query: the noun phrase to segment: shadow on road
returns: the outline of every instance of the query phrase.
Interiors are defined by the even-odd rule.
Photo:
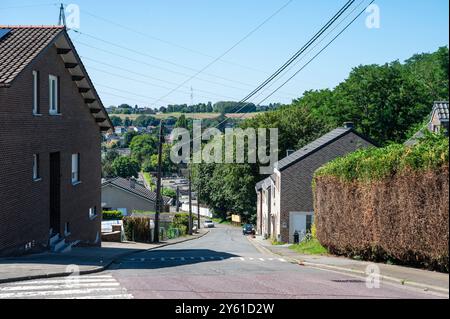
[[[232,258],[239,258],[240,256],[234,254],[206,249],[182,249],[178,250],[174,249],[168,250],[158,250],[134,254],[116,261],[114,264],[121,269],[155,269],[175,267],[212,262],[218,262],[228,260]]]

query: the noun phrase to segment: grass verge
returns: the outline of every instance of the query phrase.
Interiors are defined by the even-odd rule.
[[[314,255],[324,255],[328,254],[328,252],[326,248],[322,246],[318,240],[317,239],[313,239],[313,240],[303,242],[297,245],[293,245],[289,247],[292,250],[296,252],[301,254]]]

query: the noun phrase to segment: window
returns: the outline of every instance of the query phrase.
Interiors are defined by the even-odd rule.
[[[34,115],[38,115],[40,112],[40,104],[39,106],[40,98],[40,90],[39,77],[39,73],[38,71],[34,71],[32,72],[33,78],[33,113]]]
[[[49,75],[49,112],[52,116],[53,115],[59,114],[59,84],[58,77],[51,75]]]
[[[70,224],[71,223],[67,222],[65,224],[64,230],[64,234],[66,237],[70,235],[71,234],[70,229]]]
[[[39,154],[34,154],[33,157],[33,180],[37,181],[38,180],[40,179],[40,167],[39,158]]]
[[[91,208],[89,210],[89,218],[92,220],[96,218],[97,216],[97,208],[95,207]]]
[[[73,154],[72,157],[72,172],[71,179],[73,184],[76,184],[80,182],[80,154]]]

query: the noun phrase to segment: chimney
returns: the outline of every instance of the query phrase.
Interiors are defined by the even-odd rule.
[[[136,180],[133,178],[131,178],[130,181],[130,186],[133,190],[135,188],[136,184]]]
[[[344,128],[349,129],[354,129],[355,126],[353,122],[345,122],[344,124]]]

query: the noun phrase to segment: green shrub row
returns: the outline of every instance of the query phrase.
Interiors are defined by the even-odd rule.
[[[379,180],[408,170],[417,171],[439,168],[448,165],[449,161],[449,138],[442,135],[427,133],[425,137],[419,141],[417,145],[410,147],[404,145],[394,144],[384,148],[371,148],[359,150],[344,157],[339,158],[327,164],[315,172],[316,177],[325,176],[333,176],[346,181],[370,181]]]
[[[122,220],[123,218],[122,212],[118,211],[103,211],[102,214],[102,219],[106,221],[107,220]]]

